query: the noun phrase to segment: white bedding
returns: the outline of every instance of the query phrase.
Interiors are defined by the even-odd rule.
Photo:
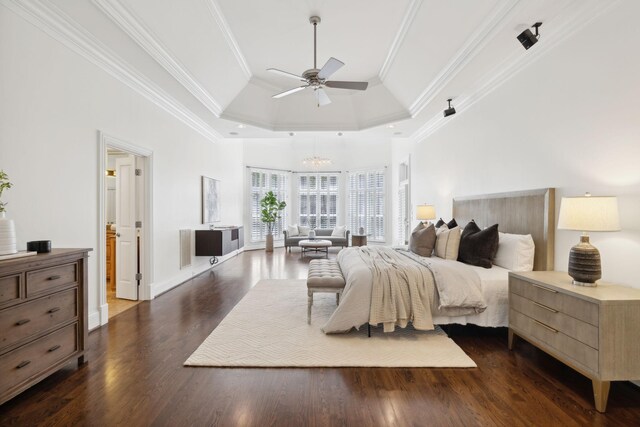
[[[457,309],[440,310],[432,308],[434,323],[439,324],[458,323],[462,324],[471,323],[483,326],[506,326],[508,309],[507,292],[507,285],[508,271],[499,267],[488,269],[470,266],[456,261],[447,261],[437,258],[424,258],[426,262],[446,263],[459,269],[462,277],[469,274],[478,276],[476,282],[488,308],[482,313]],[[350,248],[338,254],[338,261],[347,282],[342,296],[340,305],[322,329],[326,333],[345,332],[354,327],[358,328],[368,322],[371,302],[372,275],[368,266],[363,263],[359,256],[352,256],[355,249]],[[446,315],[451,313],[472,313],[463,315]]]
[[[434,315],[433,320],[435,324],[462,324],[460,325],[472,324],[485,327],[508,327],[508,276],[509,270],[495,265],[490,269],[486,269],[481,267],[469,266],[477,273],[480,278],[481,284],[481,291],[487,305],[486,310],[480,313],[470,315],[451,317]]]

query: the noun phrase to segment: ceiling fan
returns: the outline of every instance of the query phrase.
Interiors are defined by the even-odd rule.
[[[295,79],[305,83],[304,85],[273,95],[272,98],[281,98],[308,88],[312,88],[316,97],[318,107],[327,105],[331,102],[323,87],[342,89],[361,90],[366,90],[369,82],[339,81],[326,80],[345,64],[332,56],[321,69],[317,69],[316,52],[316,34],[317,24],[321,22],[320,16],[313,16],[308,19],[314,28],[314,68],[304,71],[301,76],[274,68],[271,68],[266,70],[277,74]]]

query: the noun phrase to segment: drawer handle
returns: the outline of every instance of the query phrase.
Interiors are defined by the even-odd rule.
[[[16,322],[17,327],[18,326],[23,325],[30,322],[30,319],[22,319]]]
[[[54,313],[60,310],[60,307],[55,307],[51,308],[48,312],[50,314]]]
[[[532,303],[539,307],[540,307],[549,311],[553,313],[558,313],[558,310],[553,309],[545,305],[538,303],[534,301],[532,301]]]
[[[47,280],[51,281],[60,279],[62,277],[59,275],[54,275],[49,277],[48,276]]]
[[[533,286],[546,291],[553,293],[558,293],[558,291],[552,289],[533,283],[530,284],[533,285]]]
[[[30,364],[32,362],[28,360],[26,360],[21,362],[20,363],[20,364],[15,367],[18,369],[20,369]]]
[[[53,352],[59,349],[60,347],[61,349],[61,345],[56,345],[54,346],[49,349],[48,348],[48,352]]]
[[[535,322],[541,326],[545,328],[554,333],[556,333],[559,331],[555,329],[550,327],[547,325],[534,319],[531,319]]]

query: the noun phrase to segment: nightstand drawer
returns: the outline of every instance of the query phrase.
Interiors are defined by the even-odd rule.
[[[514,293],[510,293],[509,298],[511,308],[533,319],[541,322],[595,349],[598,349],[598,328],[590,324],[567,315],[557,310],[540,303],[536,302],[520,296]]]
[[[545,346],[560,353],[583,366],[592,372],[598,373],[598,361],[599,355],[598,351],[591,347],[566,335],[552,327],[541,322],[535,320],[511,308],[509,315],[509,324],[520,336],[533,338]]]
[[[509,282],[509,291],[550,308],[554,309],[595,326],[599,326],[599,320],[598,307],[596,304],[559,292],[553,288],[524,281],[512,276]]]

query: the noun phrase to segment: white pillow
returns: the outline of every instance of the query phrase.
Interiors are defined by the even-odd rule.
[[[309,235],[310,227],[308,226],[298,226],[299,237],[300,236],[307,236]]]
[[[294,237],[299,235],[299,230],[297,224],[293,224],[295,225],[287,226],[287,229],[288,237]]]
[[[493,261],[494,264],[509,270],[520,272],[533,270],[535,250],[535,245],[531,235],[524,235],[504,233],[499,232],[499,244],[497,254]]]
[[[436,241],[434,250],[437,257],[449,260],[457,260],[458,256],[460,242],[461,238],[460,227],[457,226],[449,230],[446,225],[442,225],[437,231],[436,236]]]
[[[336,226],[333,230],[331,236],[338,237],[345,237],[346,231],[346,226]]]

